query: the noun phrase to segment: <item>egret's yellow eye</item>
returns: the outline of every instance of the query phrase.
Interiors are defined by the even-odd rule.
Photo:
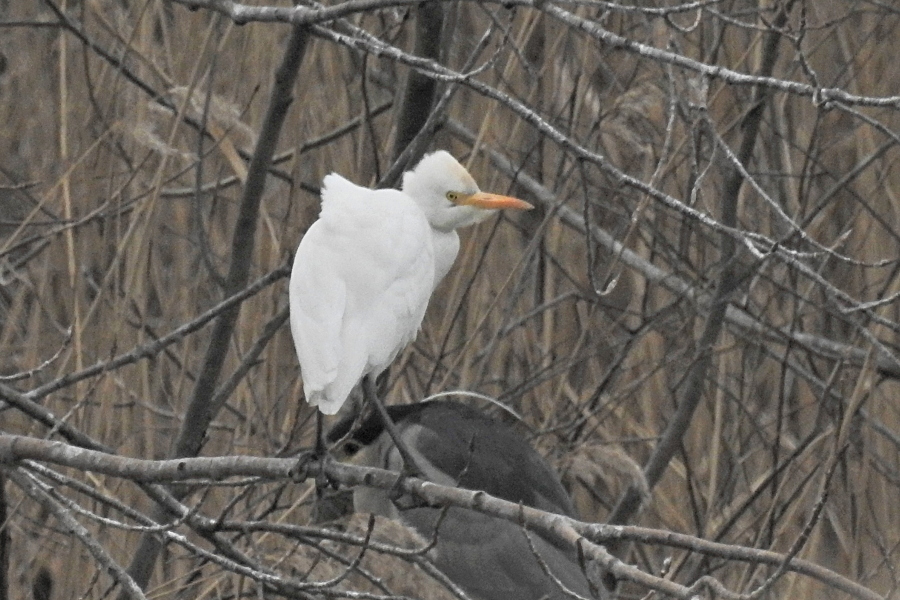
[[[458,202],[460,196],[458,192],[450,191],[446,193],[446,197],[450,202],[454,203]]]

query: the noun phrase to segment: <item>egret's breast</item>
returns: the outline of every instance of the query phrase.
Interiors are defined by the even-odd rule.
[[[458,254],[460,243],[458,234],[454,231],[445,232],[432,229],[434,253],[435,272],[432,290],[437,287],[450,270]]]

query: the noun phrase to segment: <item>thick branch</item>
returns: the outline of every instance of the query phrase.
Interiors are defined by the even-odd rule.
[[[736,242],[730,235],[723,233],[720,237],[722,270],[703,331],[697,342],[697,355],[689,370],[677,409],[644,468],[646,483],[652,489],[659,481],[689,428],[694,413],[702,398],[712,363],[713,349],[723,327],[731,295],[739,283],[736,262]],[[744,119],[744,135],[737,155],[741,164],[747,165],[752,158],[768,93],[768,89],[756,87],[752,104]],[[721,221],[727,228],[737,227],[737,211],[739,195],[744,179],[742,170],[730,164],[722,194],[722,212]],[[641,488],[633,484],[624,493],[608,518],[610,524],[628,523],[640,509],[643,497]],[[792,1],[778,15],[772,30],[766,34],[760,71],[764,77],[770,75],[774,66],[781,34],[777,30],[786,22]]]
[[[249,168],[232,240],[231,262],[224,288],[224,295],[228,297],[238,293],[246,286],[252,260],[259,207],[265,187],[267,172],[276,148],[280,132],[292,100],[292,92],[309,37],[309,32],[305,27],[295,26],[292,30],[282,62],[277,71],[269,105]],[[241,305],[236,304],[224,310],[216,320],[204,361],[172,453],[174,457],[194,456],[199,452],[209,424],[217,413],[225,399],[224,394],[213,403],[215,389],[225,360]],[[159,541],[154,536],[144,535],[128,570],[142,588],[147,585],[160,548]],[[168,517],[161,508],[155,515],[161,522]]]
[[[557,5],[568,2],[547,2],[543,0],[496,0],[493,4],[501,4],[506,7],[519,6],[540,10],[566,25],[582,32],[608,47],[619,49],[665,64],[670,64],[728,84],[762,87],[809,98],[817,103],[827,104],[840,108],[839,104],[895,108],[900,107],[900,96],[870,96],[853,94],[841,88],[819,88],[803,82],[775,78],[768,74],[751,75],[719,65],[703,63],[678,53],[634,41],[604,28],[599,19],[582,17]],[[276,22],[311,26],[323,24],[373,10],[421,4],[421,0],[351,0],[332,6],[256,6],[228,0],[172,0],[191,9],[207,9],[224,15],[239,24],[254,22]],[[650,14],[666,9],[634,8]],[[608,7],[623,10],[629,7],[610,3]]]
[[[443,486],[411,477],[399,478],[395,472],[340,463],[328,459],[321,464],[310,464],[308,473],[315,475],[321,468],[330,480],[346,486],[367,486],[387,490],[399,490],[423,500],[430,506],[459,506],[518,523],[552,540],[574,547],[580,538],[586,538],[595,544],[606,544],[629,541],[673,547],[727,559],[780,567],[784,563],[789,571],[809,576],[860,599],[873,600],[882,598],[871,590],[819,565],[795,558],[789,560],[781,553],[708,541],[688,535],[640,527],[585,523],[499,499],[482,492]],[[274,480],[303,479],[305,475],[296,473],[297,461],[292,458],[268,458],[240,456],[184,458],[157,461],[122,457],[31,437],[0,434],[0,463],[11,464],[24,460],[33,460],[145,483],[172,483],[182,481],[207,481],[210,485],[231,477],[255,477]],[[598,545],[590,550],[589,557],[624,578],[679,598],[689,598],[688,588],[672,582],[665,582],[611,557]],[[180,515],[190,525],[200,530],[214,531],[219,521],[194,515]]]
[[[255,152],[251,160],[239,212],[232,239],[231,263],[225,284],[224,295],[228,297],[238,293],[246,286],[254,249],[257,220],[267,174],[288,109],[293,100],[292,91],[309,36],[306,28],[296,27],[292,32],[282,63],[276,73],[274,88]],[[207,351],[173,454],[177,457],[197,455],[207,427],[220,407],[209,403],[226,356],[240,308],[239,303],[225,309],[216,320]]]
[[[396,160],[421,129],[428,119],[434,100],[436,89],[436,80],[412,69],[408,76],[404,95],[397,121],[397,129],[392,159]],[[435,60],[439,59],[441,35],[443,20],[443,8],[440,2],[420,3],[415,9],[416,25],[415,54]]]

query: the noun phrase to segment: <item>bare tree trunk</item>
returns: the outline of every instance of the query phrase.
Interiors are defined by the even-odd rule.
[[[257,146],[251,159],[238,217],[232,239],[231,265],[225,283],[224,296],[229,297],[247,285],[253,253],[259,207],[265,188],[267,174],[288,109],[293,101],[292,92],[309,38],[307,27],[295,26],[292,30],[282,62],[275,75],[275,84]],[[224,403],[225,395],[215,404],[211,403],[241,306],[235,305],[220,315],[216,320],[200,375],[195,385],[193,395],[183,420],[183,424],[172,453],[175,458],[196,456],[200,450],[209,425]],[[152,573],[161,545],[159,538],[152,534],[144,534],[128,569],[129,574],[141,588],[145,589]],[[169,518],[165,510],[158,506],[153,517],[159,522],[166,522]],[[176,495],[182,497],[187,494],[187,489],[176,489]]]
[[[720,259],[721,271],[714,298],[703,330],[697,342],[697,351],[684,385],[684,390],[677,409],[644,468],[644,475],[650,490],[656,485],[678,448],[691,423],[691,419],[703,395],[712,361],[713,348],[723,327],[731,296],[740,281],[737,268],[736,241],[729,233],[722,233],[720,237],[721,253]],[[742,165],[748,165],[752,157],[769,92],[768,88],[760,86],[754,88],[752,103],[743,120],[744,135],[737,156]],[[738,200],[744,177],[737,167],[729,163],[722,196],[721,224],[736,228]],[[759,75],[764,77],[771,76],[777,56],[778,45],[783,35],[778,30],[786,21],[793,2],[788,2],[779,13],[772,28],[765,36]],[[608,518],[608,524],[623,524],[629,522],[641,508],[642,496],[640,487],[633,485],[628,487]],[[617,545],[609,548],[613,554],[622,549]]]
[[[392,160],[396,160],[419,132],[427,120],[434,102],[437,83],[435,79],[410,69],[402,102],[397,119],[397,129]],[[418,56],[439,60],[441,35],[443,25],[444,11],[442,2],[423,2],[415,7],[416,25],[414,53]]]

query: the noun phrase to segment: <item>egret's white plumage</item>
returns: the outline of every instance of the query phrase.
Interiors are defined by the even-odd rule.
[[[382,373],[404,347],[414,339],[422,321],[432,291],[450,269],[460,246],[455,229],[476,223],[500,208],[530,208],[529,204],[513,198],[481,193],[473,178],[450,154],[440,151],[426,156],[413,170],[404,174],[402,190],[372,190],[355,185],[338,174],[327,175],[323,182],[321,215],[305,234],[296,252],[289,288],[291,330],[300,363],[306,399],[326,414],[336,414],[354,386],[366,375]]]

